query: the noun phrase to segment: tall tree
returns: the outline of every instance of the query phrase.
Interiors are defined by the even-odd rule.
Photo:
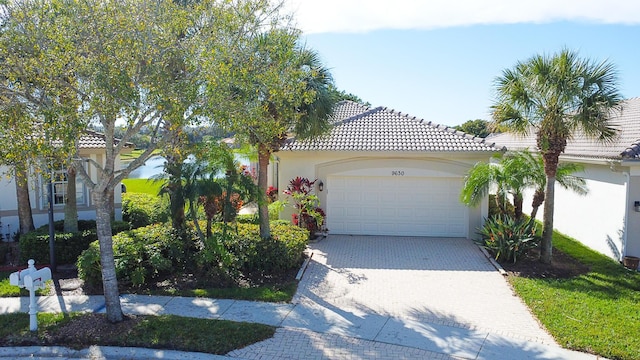
[[[77,232],[78,230],[77,194],[77,186],[76,182],[77,178],[76,174],[75,163],[71,162],[66,170],[66,186],[64,208],[64,232]]]
[[[454,126],[455,129],[477,137],[484,138],[491,134],[490,126],[488,121],[480,119],[474,120],[469,120],[460,125]]]
[[[518,133],[535,132],[538,151],[542,154],[546,177],[543,228],[540,259],[543,263],[552,263],[552,248],[554,193],[559,157],[564,151],[568,142],[578,129],[589,137],[603,141],[610,139],[616,134],[615,129],[609,125],[609,115],[618,108],[622,99],[617,88],[617,75],[613,64],[606,61],[600,62],[580,58],[577,53],[565,49],[553,55],[536,55],[523,62],[518,62],[513,68],[505,70],[496,80],[497,99],[492,107],[494,121],[498,124]]]
[[[80,132],[92,122],[98,123],[104,133],[106,146],[98,160],[84,159],[96,169],[97,177],[91,178],[84,167],[76,166],[77,173],[91,192],[92,202],[95,206],[107,316],[111,322],[123,320],[115,271],[111,231],[111,200],[114,189],[132,171],[143,163],[155,149],[164,145],[183,124],[197,120],[201,114],[199,110],[204,101],[201,55],[222,53],[235,35],[241,40],[246,30],[262,27],[255,21],[267,19],[256,15],[268,13],[272,6],[265,0],[241,0],[230,2],[204,0],[181,6],[166,0],[137,1],[133,0],[19,0],[8,2],[1,13],[0,58],[5,60],[1,71],[8,84],[2,87],[1,91],[33,107],[34,118],[45,121],[43,129],[60,145],[75,144]],[[152,128],[149,146],[142,155],[123,169],[115,169],[116,156],[142,128]],[[117,122],[125,128],[120,141],[113,140]],[[66,100],[71,92],[80,105],[71,108]],[[214,57],[208,64],[207,71],[217,71]],[[74,132],[61,130],[66,123]],[[64,117],[72,110],[73,116]]]
[[[14,165],[15,173],[16,194],[18,211],[19,229],[19,234],[24,234],[35,229],[34,224],[30,199],[29,190],[28,171],[24,165],[20,164]]]
[[[292,29],[277,28],[258,34],[246,44],[242,52],[238,55],[230,54],[227,60],[227,75],[209,83],[217,89],[225,85],[229,90],[226,105],[218,118],[223,126],[236,133],[236,137],[243,138],[256,147],[258,154],[258,185],[262,198],[259,202],[258,210],[260,225],[260,237],[270,238],[268,207],[265,194],[268,186],[267,172],[270,156],[279,150],[290,132],[294,132],[299,139],[310,138],[324,134],[329,128],[328,118],[333,109],[336,99],[330,91],[332,79],[328,70],[322,65],[316,52],[299,45],[299,32]]]

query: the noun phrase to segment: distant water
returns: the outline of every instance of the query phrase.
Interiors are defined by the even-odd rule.
[[[129,174],[128,178],[135,179],[147,179],[163,173],[163,167],[166,160],[163,156],[156,155],[151,157],[141,166]],[[242,164],[249,165],[249,161],[246,159],[236,155],[236,160]],[[123,164],[124,167],[128,164]]]
[[[137,179],[147,179],[159,174],[163,173],[163,166],[165,162],[165,158],[161,156],[152,156],[141,166],[129,174],[128,178]]]

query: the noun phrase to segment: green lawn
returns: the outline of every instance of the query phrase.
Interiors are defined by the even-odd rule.
[[[131,153],[125,154],[121,154],[121,160],[127,162],[127,161],[131,161],[139,157],[146,150],[144,149],[136,149],[131,151]],[[162,150],[157,149],[155,150],[154,150],[152,154],[160,154]]]
[[[153,195],[158,195],[159,191],[163,184],[163,180],[156,181],[148,179],[125,179],[121,182],[127,187],[127,192],[132,193],[145,193]]]
[[[556,232],[553,239],[555,247],[590,267],[590,272],[574,278],[558,280],[548,279],[534,279],[511,277],[510,280],[516,291],[542,323],[562,346],[567,348],[596,354],[612,359],[620,359],[631,360],[640,358],[640,273],[625,269],[620,264],[601,254],[587,248],[576,241]]]
[[[0,343],[6,345],[58,345],[76,348],[86,348],[92,345],[138,347],[179,350],[215,354],[225,354],[229,352],[272,337],[276,328],[267,325],[219,320],[188,318],[169,315],[155,316],[137,316],[117,324],[108,324],[103,314],[76,313],[62,314],[38,313],[38,331],[31,333],[29,329],[29,315],[24,313],[12,314],[0,315],[0,321],[3,325],[0,329]],[[88,327],[94,330],[89,331]]]
[[[203,288],[188,290],[154,290],[152,294],[159,295],[214,298],[270,302],[290,302],[295,294],[298,282],[294,281],[280,286],[262,286],[247,288]]]

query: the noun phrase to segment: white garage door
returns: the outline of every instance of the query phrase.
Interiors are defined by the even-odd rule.
[[[459,198],[462,182],[461,178],[348,176],[329,176],[327,180],[327,227],[330,233],[339,234],[456,237],[468,237],[468,208],[460,203]]]

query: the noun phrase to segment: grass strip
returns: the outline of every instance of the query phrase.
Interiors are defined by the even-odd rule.
[[[516,291],[542,323],[562,346],[571,349],[592,353],[612,359],[630,360],[638,358],[640,351],[640,273],[628,270],[612,259],[588,248],[572,238],[556,232],[553,241],[555,247],[591,268],[588,273],[569,279],[538,279],[510,277],[510,281]]]
[[[189,318],[171,315],[153,316],[134,316],[116,324],[108,323],[104,314],[77,313],[65,314],[54,314],[42,313],[38,314],[39,329],[35,332],[30,332],[28,313],[0,315],[3,326],[0,330],[0,343],[7,345],[57,345],[80,349],[93,345],[149,348],[207,353],[220,355],[272,337],[276,329],[268,325],[207,319]]]
[[[153,295],[164,295],[190,297],[201,297],[223,299],[246,300],[251,301],[274,302],[290,302],[296,292],[298,283],[294,281],[280,286],[261,286],[246,288],[205,288],[181,290],[173,289],[154,290],[149,293]]]

